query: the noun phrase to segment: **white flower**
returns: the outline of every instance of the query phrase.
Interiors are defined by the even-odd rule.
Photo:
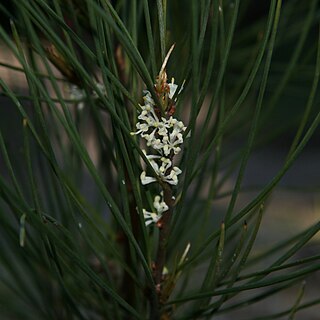
[[[169,128],[174,126],[177,122],[177,119],[173,118],[171,115],[170,117],[167,121],[166,119],[166,123]]]
[[[146,173],[147,172],[143,171],[140,176],[140,178],[142,185],[144,185],[157,181],[157,179],[153,177],[147,176],[146,177]]]
[[[143,150],[143,152],[146,156],[146,157],[148,160],[153,169],[156,173],[159,173],[159,166],[157,162],[156,163],[156,159],[158,159],[161,157],[157,155],[147,155],[145,150]]]
[[[84,99],[86,95],[84,90],[80,89],[77,85],[71,85],[69,89],[69,90],[70,99],[76,100],[80,100]]]
[[[145,155],[147,159],[152,161],[152,160],[161,158],[161,156],[157,155],[147,155],[146,150],[143,149],[142,151]]]
[[[161,121],[161,126],[159,126],[158,133],[158,135],[165,136],[166,136],[168,131],[164,123],[162,122]]]
[[[145,225],[147,226],[153,223],[157,223],[161,217],[162,216],[157,215],[156,213],[147,211],[148,210],[143,209],[143,213],[145,221]]]
[[[147,145],[150,146],[151,146],[156,150],[160,150],[160,153],[162,148],[163,148],[163,144],[160,139],[154,139],[149,141],[148,141]]]
[[[84,100],[86,98],[86,94],[85,90],[81,89],[76,85],[70,85],[69,90],[69,96],[71,100],[76,100],[78,109],[81,110],[82,110],[84,106],[84,102],[81,100]],[[106,93],[106,89],[104,85],[100,83],[96,83],[98,90],[100,90],[103,95],[107,94]],[[92,96],[92,98],[97,99],[98,97],[97,92],[95,91],[93,91]]]
[[[148,118],[149,120],[148,115],[148,111],[144,110],[142,110],[142,111],[138,117],[138,119],[145,121],[148,123]]]
[[[171,167],[172,163],[172,161],[170,159],[163,157],[162,156],[161,161],[162,163],[159,169],[160,174],[164,175],[169,168]]]
[[[174,84],[174,78],[172,78],[171,83],[168,84],[168,85],[170,89],[170,91],[168,95],[170,99],[172,99],[178,87],[178,85],[176,84]]]
[[[71,85],[69,88],[69,96],[71,100],[76,100],[77,103],[76,103],[78,110],[82,110],[84,107],[84,102],[82,101],[86,96],[85,91],[81,89],[76,85]]]
[[[154,129],[150,134],[140,135],[147,141],[147,145],[150,146],[153,144],[154,144],[154,140],[158,140],[155,137],[156,129]]]
[[[141,123],[139,122],[136,124],[136,128],[139,130],[134,134],[138,134],[146,132],[149,130],[149,126],[145,123]]]
[[[159,215],[163,215],[161,214],[169,209],[168,205],[164,202],[164,200],[158,195],[156,196],[155,196],[154,200],[153,205],[156,210],[158,214]]]
[[[172,185],[177,185],[178,183],[178,175],[182,173],[182,171],[176,166],[175,165],[172,169],[172,162],[169,158],[161,157],[161,164],[160,168],[159,165],[155,160],[155,159],[160,158],[160,156],[152,155],[145,155],[148,159],[150,164],[154,170],[156,174],[160,177],[160,179]],[[158,180],[154,177],[148,176],[146,175],[146,171],[142,171],[141,175],[140,176],[141,183],[144,185],[152,183],[157,181]],[[171,169],[171,171],[166,176],[166,172]]]
[[[169,210],[169,209],[168,205],[164,202],[163,198],[163,194],[162,192],[160,197],[160,195],[156,195],[154,199],[153,205],[157,213],[148,211],[145,209],[143,209],[143,213],[145,221],[146,226],[147,226],[153,223],[157,223],[161,218],[163,213]]]
[[[175,168],[174,166],[169,174],[169,175],[166,176],[165,175],[163,180],[172,185],[177,185],[178,183],[178,178],[177,176],[183,172],[179,169],[179,168],[175,166]]]
[[[143,93],[144,93],[144,97],[143,98],[146,103],[146,105],[153,106],[155,105],[155,103],[150,92],[148,90],[144,90]]]

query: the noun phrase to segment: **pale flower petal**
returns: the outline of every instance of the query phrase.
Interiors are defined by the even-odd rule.
[[[178,87],[179,86],[173,83],[169,83],[168,86],[169,84],[170,91],[168,95],[170,99],[172,99]]]
[[[144,171],[143,171],[140,176],[140,178],[142,185],[144,185],[157,181],[157,179],[149,176],[146,176],[146,172]]]
[[[145,225],[148,226],[153,223],[157,223],[161,217],[162,216],[157,215],[156,213],[147,211],[148,210],[143,209],[143,213],[145,221]]]
[[[161,214],[169,209],[168,205],[164,202],[164,201],[158,194],[156,197],[155,195],[153,206],[154,204],[154,207],[157,211],[158,215],[163,215]]]

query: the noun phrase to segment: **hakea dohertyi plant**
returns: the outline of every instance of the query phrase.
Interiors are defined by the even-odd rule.
[[[181,146],[183,143],[183,133],[186,129],[183,123],[172,116],[175,110],[174,106],[177,99],[176,96],[183,90],[183,85],[178,91],[178,85],[174,83],[174,78],[169,84],[167,81],[167,75],[165,71],[165,67],[173,48],[172,47],[166,57],[163,64],[154,86],[156,94],[161,105],[156,104],[150,92],[146,90],[144,92],[144,105],[140,105],[141,111],[138,117],[139,120],[136,125],[137,131],[131,133],[134,135],[139,135],[146,141],[146,145],[150,148],[150,154],[143,150],[145,155],[157,176],[157,177],[148,176],[145,170],[141,172],[140,179],[143,185],[155,182],[159,180],[170,185],[178,185],[178,176],[182,171],[176,166],[174,166],[174,156],[178,154],[181,150]],[[156,212],[150,212],[144,209],[143,210],[146,226],[159,221],[163,213],[170,209],[164,199],[163,192],[155,196],[153,205]]]

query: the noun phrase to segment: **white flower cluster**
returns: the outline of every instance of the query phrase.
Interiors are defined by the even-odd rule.
[[[154,149],[159,154],[155,155],[146,155],[146,156],[154,170],[162,181],[166,182],[172,185],[177,185],[178,181],[178,175],[182,172],[178,167],[174,166],[171,159],[181,151],[181,145],[183,142],[183,133],[186,129],[182,121],[179,121],[171,116],[167,119],[163,117],[159,118],[154,110],[155,103],[149,91],[145,91],[144,102],[145,100],[145,105],[141,106],[142,111],[138,117],[139,121],[136,125],[137,131],[132,133],[139,135],[146,140],[148,146]],[[147,176],[145,171],[143,171],[140,176],[142,184],[145,185],[156,181],[156,178]],[[173,96],[178,86],[172,83],[169,85],[170,89],[169,98]]]
[[[168,183],[172,185],[177,185],[178,181],[178,177],[177,176],[182,172],[178,167],[174,166],[172,168],[172,161],[168,158],[163,157],[156,155],[146,155],[146,156],[154,170],[160,178],[163,181]],[[156,177],[146,176],[146,171],[143,171],[140,176],[141,182],[144,185],[157,181]],[[159,168],[159,164],[156,160],[160,161],[161,162],[161,166]],[[146,152],[143,149],[144,153]]]
[[[143,208],[143,213],[145,221],[146,226],[147,226],[153,223],[157,223],[160,219],[162,216],[163,212],[167,211],[169,209],[167,205],[164,201],[163,199],[163,195],[161,192],[161,196],[157,195],[154,199],[153,205],[157,213],[153,212],[150,212],[144,209]]]
[[[71,85],[69,88],[69,96],[71,100],[76,100],[77,102],[77,106],[78,110],[82,110],[84,107],[84,103],[83,101],[86,96],[85,92],[82,88],[81,90],[77,85]]]
[[[70,85],[69,90],[69,96],[71,100],[75,100],[77,102],[77,106],[78,110],[82,110],[84,108],[84,104],[83,100],[86,98],[86,94],[85,90],[84,90],[73,84],[74,85]],[[104,96],[106,94],[106,90],[104,85],[100,83],[97,82],[96,85],[98,89]],[[93,99],[97,99],[98,97],[98,95],[96,91],[93,91],[92,96]]]
[[[151,148],[157,153],[148,155],[144,149],[143,152],[160,180],[171,185],[178,185],[178,176],[182,171],[176,166],[173,165],[173,157],[181,151],[181,146],[183,143],[183,133],[186,129],[182,121],[179,121],[171,116],[167,118],[159,116],[159,109],[157,113],[156,105],[152,97],[150,92],[146,90],[143,97],[145,105],[141,106],[141,112],[138,117],[139,121],[136,125],[137,131],[130,134],[135,135],[139,135],[146,141],[146,145]],[[160,199],[160,196],[156,196],[153,205],[157,212],[156,213],[143,210],[145,220],[147,225],[158,222],[164,212],[168,210],[168,206],[164,201]],[[147,176],[146,171],[142,171],[140,176],[141,182],[144,185],[157,181],[156,177]],[[166,84],[168,88],[167,96],[171,101],[174,96],[178,86],[173,82]]]

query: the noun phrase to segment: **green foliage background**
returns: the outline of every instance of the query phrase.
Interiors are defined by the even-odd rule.
[[[19,61],[18,67],[1,55],[0,67],[25,76],[26,88],[20,90],[0,76],[1,109],[0,146],[1,151],[0,204],[1,253],[0,316],[4,319],[208,319],[254,304],[296,284],[319,269],[319,254],[298,260],[295,254],[319,232],[320,224],[316,224],[257,255],[253,249],[264,211],[264,204],[317,130],[320,119],[318,86],[320,62],[319,21],[319,1],[261,1],[245,0],[154,1],[54,0],[13,0],[10,7],[0,2],[2,22],[0,29],[1,45]],[[183,152],[178,164],[183,172],[179,185],[173,190],[176,198],[167,246],[166,265],[168,273],[163,280],[161,301],[154,282],[153,263],[157,251],[159,231],[157,227],[145,228],[142,209],[150,206],[158,186],[142,187],[140,183],[141,160],[146,160],[136,137],[132,136],[142,92],[146,87],[155,96],[153,85],[167,51],[174,42],[175,47],[168,63],[167,73],[180,84],[186,79],[185,87],[176,106],[176,116],[188,126]],[[240,210],[237,206],[248,161],[254,149],[271,145],[285,137],[287,155],[282,167]],[[293,317],[298,310],[318,304],[319,297],[301,304],[303,285],[290,309],[263,318]],[[87,96],[79,101],[69,96],[70,85],[77,85]],[[226,183],[230,177],[236,177],[232,190],[226,193]],[[249,290],[254,293],[238,302],[234,297]],[[222,197],[226,199],[224,208],[218,212],[215,203]],[[192,246],[186,257],[180,260],[189,242]],[[83,110],[77,107],[80,101],[84,103]],[[104,84],[105,93],[96,83]]]

